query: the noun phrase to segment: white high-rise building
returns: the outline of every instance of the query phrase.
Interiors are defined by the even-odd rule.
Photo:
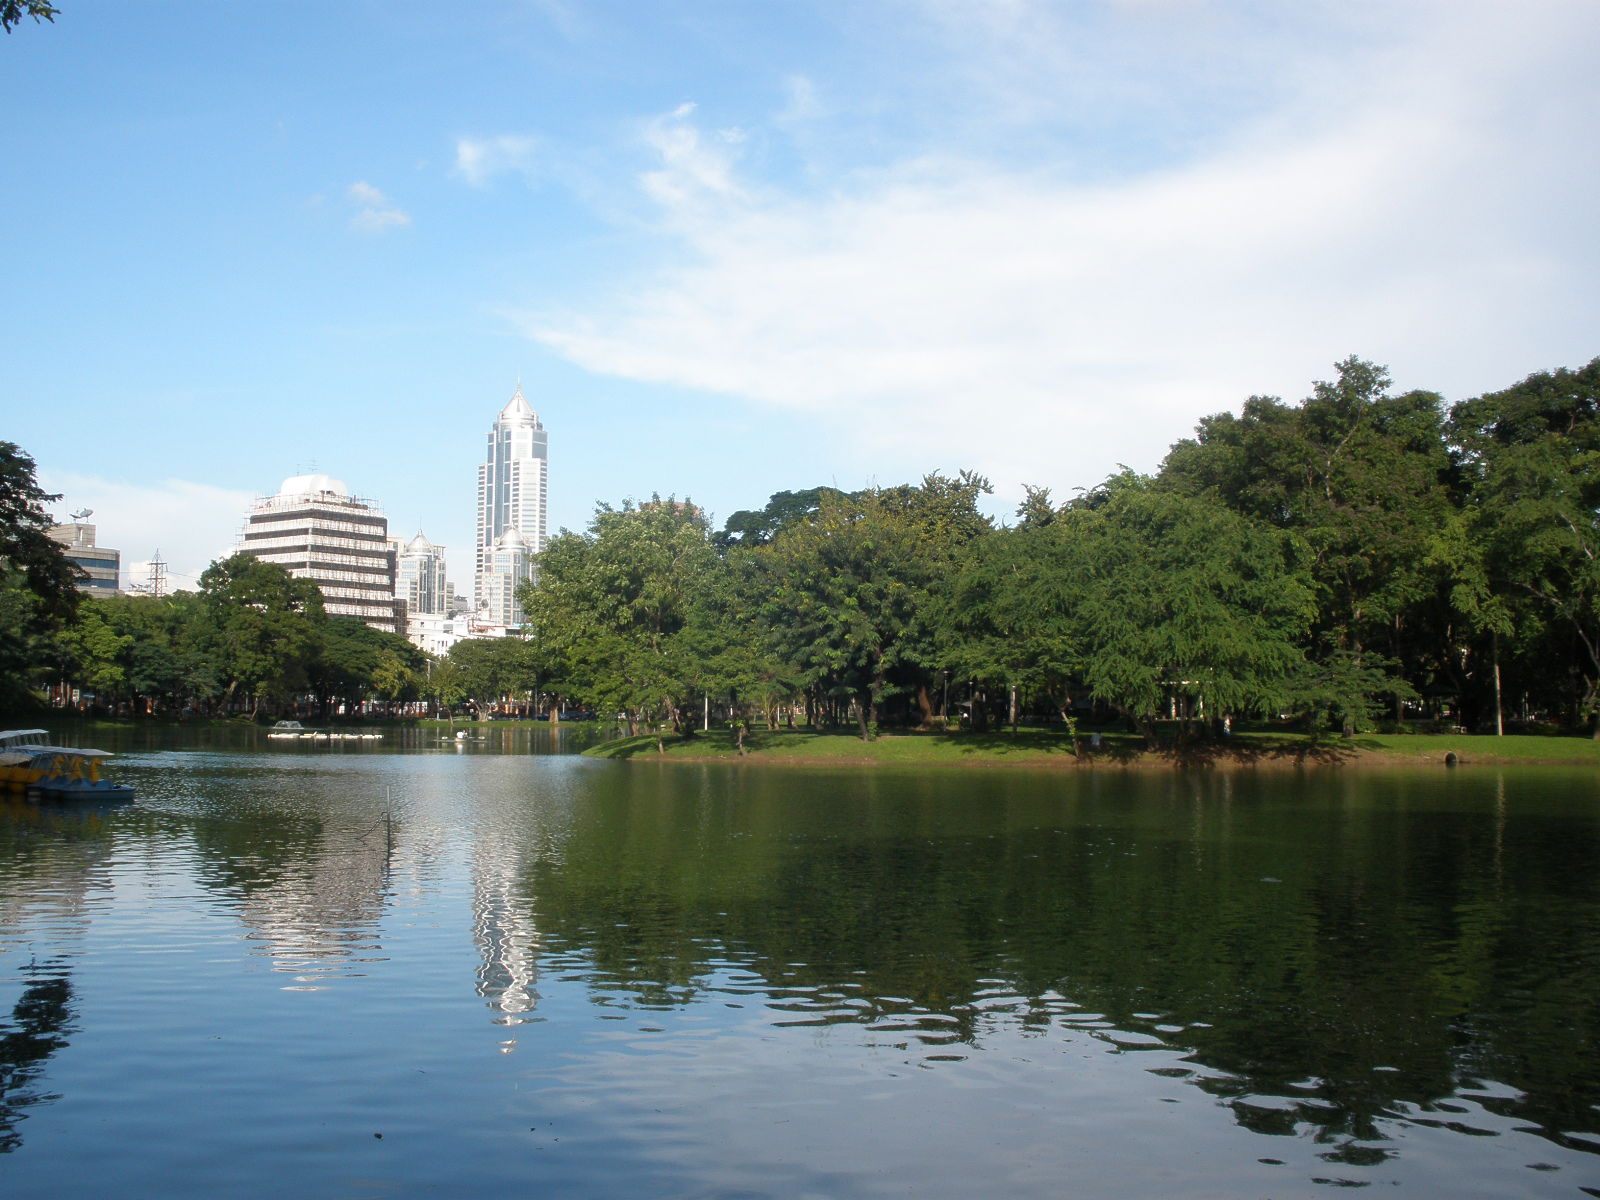
[[[537,580],[536,558],[545,548],[548,489],[547,434],[521,391],[520,380],[510,401],[504,406],[488,435],[488,454],[478,473],[478,509],[475,554],[475,595],[480,611],[488,601],[504,609],[503,597],[509,593],[517,580],[503,577],[516,556],[495,553],[508,529],[519,533],[522,552],[534,561],[526,577]]]
[[[393,542],[397,557],[396,596],[406,602],[408,615],[438,615],[447,613],[452,596],[450,586],[446,580],[445,547],[433,544],[420,531],[407,543]]]
[[[395,555],[388,542],[386,517],[374,504],[353,497],[344,483],[321,473],[287,478],[276,495],[259,499],[247,516],[239,549],[257,558],[284,566],[293,577],[311,579],[321,590],[328,615],[355,617],[380,630],[401,633],[400,604],[395,597]]]
[[[527,542],[516,528],[509,528],[497,538],[494,546],[485,557],[485,568],[480,580],[478,617],[481,624],[509,628],[522,625],[526,619],[515,594],[518,584],[536,579],[535,568]]]

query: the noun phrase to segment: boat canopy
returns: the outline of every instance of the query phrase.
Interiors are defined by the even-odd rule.
[[[57,758],[73,758],[85,760],[98,760],[111,757],[113,753],[103,750],[72,747],[46,746],[29,746],[29,750],[33,755],[33,761],[35,765],[43,766],[47,760],[53,760]]]

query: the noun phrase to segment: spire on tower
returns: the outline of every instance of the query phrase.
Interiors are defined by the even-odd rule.
[[[537,424],[537,415],[524,396],[519,375],[514,393],[507,405],[502,409],[499,417],[500,421],[532,420]]]

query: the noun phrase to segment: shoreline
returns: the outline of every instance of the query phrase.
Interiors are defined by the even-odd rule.
[[[614,739],[583,750],[584,756],[621,761],[678,764],[724,763],[757,767],[818,768],[946,768],[956,770],[1120,771],[1368,769],[1486,767],[1600,767],[1600,745],[1587,738],[1516,735],[1358,735],[1349,739],[1319,739],[1277,734],[1243,735],[1224,743],[1147,747],[1129,735],[1076,755],[1066,735],[1024,734],[1008,743],[1008,735],[887,734],[865,743],[852,736],[791,731],[749,736],[744,756],[738,754],[727,731],[710,731],[687,739],[665,735],[665,753],[658,752],[654,733]]]

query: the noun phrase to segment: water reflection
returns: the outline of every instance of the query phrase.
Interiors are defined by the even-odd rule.
[[[537,991],[539,947],[538,927],[519,884],[523,866],[521,856],[522,844],[495,833],[475,848],[472,875],[473,939],[481,957],[476,974],[476,991],[496,1012],[495,1022],[512,1027],[530,1018],[540,998]],[[501,1044],[507,1051],[516,1045],[512,1038]]]
[[[233,804],[235,819],[199,819],[190,829],[198,882],[227,901],[243,926],[247,953],[270,960],[274,970],[294,976],[292,987],[317,988],[333,977],[361,974],[370,964],[385,961],[379,932],[386,905],[395,836],[392,815],[381,807],[352,811],[317,794],[316,785],[299,772],[229,770],[212,776],[213,794]]]
[[[399,1157],[398,1127],[418,1133],[408,1171],[474,1193],[529,1176],[527,1156],[477,1127],[511,1112],[521,1135],[563,1124],[568,1142],[605,1155],[613,1191],[872,1195],[874,1178],[1045,1195],[1112,1142],[1131,1138],[1151,1164],[1206,1158],[1210,1192],[1285,1193],[1249,1171],[1292,1170],[1309,1186],[1419,1181],[1441,1192],[1492,1194],[1508,1178],[1571,1182],[1600,1148],[1600,885],[1592,871],[1600,840],[1590,781],[1576,775],[1314,776],[809,773],[598,763],[432,739],[403,754],[151,750],[128,758],[142,797],[130,810],[71,821],[23,805],[0,815],[0,964],[37,961],[4,1034],[3,1149],[17,1146],[15,1113],[39,1106],[68,1041],[89,1042],[107,1079],[137,1078],[152,1056],[202,1070],[216,1062],[245,1122],[209,1134],[241,1159],[302,1138],[305,1121],[365,1121]],[[1117,1173],[1074,1177],[1088,1196],[1136,1191],[1140,1167],[1119,1161]],[[220,1009],[212,1039],[240,1045],[222,1061],[201,1051],[184,1015]],[[600,1195],[595,1166],[572,1165],[567,1191]],[[81,964],[93,965],[102,990],[85,992]],[[72,1095],[87,1115],[98,1098],[87,1087]],[[907,1146],[944,1141],[912,1163]],[[1453,1156],[1479,1175],[1450,1177]]]
[[[66,1036],[73,1029],[72,985],[64,963],[29,963],[20,970],[18,980],[23,986],[8,1018],[0,1018],[0,1153],[15,1150],[22,1142],[18,1126],[28,1108],[58,1098],[38,1087],[47,1062],[56,1052],[68,1044]]]
[[[982,806],[877,775],[833,801],[797,805],[792,782],[706,773],[691,787],[626,789],[595,804],[573,834],[559,871],[535,860],[527,888],[555,963],[584,976],[598,1004],[649,1009],[696,1004],[714,993],[764,1003],[776,1027],[860,1025],[874,1035],[867,1045],[917,1050],[923,1063],[958,1061],[1005,1028],[1078,1033],[1126,1053],[1162,1052],[1175,1061],[1155,1069],[1201,1090],[1259,1135],[1311,1137],[1344,1166],[1383,1162],[1397,1123],[1487,1134],[1527,1125],[1567,1149],[1595,1149],[1600,1063],[1594,1042],[1600,1015],[1600,926],[1591,871],[1600,840],[1589,810],[1533,805],[1508,826],[1504,799],[1443,807],[1402,778],[1376,799],[1365,781],[1346,779],[1275,798],[1271,781],[1185,776],[1106,789],[1104,780],[1041,805],[1035,785],[987,784]],[[730,960],[745,970],[715,989],[707,982]]]

